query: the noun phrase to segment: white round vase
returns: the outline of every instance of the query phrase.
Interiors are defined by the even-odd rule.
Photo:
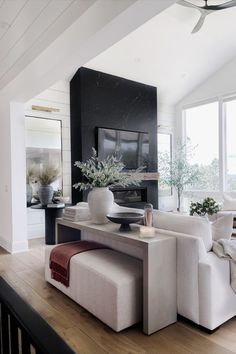
[[[96,224],[104,224],[108,222],[106,215],[111,211],[114,200],[114,197],[112,192],[106,187],[100,187],[95,187],[89,192],[88,197],[88,204],[91,216],[92,222]]]

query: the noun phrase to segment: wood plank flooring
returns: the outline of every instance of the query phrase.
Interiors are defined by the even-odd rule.
[[[228,354],[236,353],[236,317],[225,324],[217,331],[211,335],[206,334],[195,327],[180,321],[148,337],[142,333],[140,324],[119,333],[116,333],[63,294],[52,286],[46,283],[44,279],[44,247],[42,239],[31,241],[30,250],[27,252],[10,255],[0,248],[0,272],[22,297],[26,299],[64,339],[77,353],[84,354],[196,354]]]

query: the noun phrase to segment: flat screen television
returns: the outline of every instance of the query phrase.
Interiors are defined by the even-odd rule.
[[[101,159],[107,158],[109,156],[113,155],[121,159],[125,166],[125,170],[131,170],[136,169],[141,166],[145,166],[146,171],[148,167],[149,143],[149,134],[144,132],[139,132],[120,130],[111,129],[103,128],[98,128],[98,157]]]

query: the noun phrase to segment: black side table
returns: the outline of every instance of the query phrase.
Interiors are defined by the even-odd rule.
[[[65,205],[61,206],[56,204],[49,207],[45,206],[40,205],[42,204],[38,204],[30,207],[33,209],[44,209],[45,211],[45,243],[48,245],[54,245],[55,243],[55,222],[56,218],[58,218],[62,217],[63,210],[65,207]]]

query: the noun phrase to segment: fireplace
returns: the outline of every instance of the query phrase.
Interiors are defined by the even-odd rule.
[[[85,68],[80,68],[74,76],[70,83],[71,125],[71,161],[86,161],[91,155],[92,147],[97,147],[98,133],[97,128],[99,127],[111,131],[116,131],[119,138],[124,137],[125,130],[130,137],[134,133],[138,134],[138,141],[144,141],[146,144],[139,144],[141,148],[145,149],[145,154],[138,155],[133,153],[128,155],[121,150],[121,154],[125,159],[124,163],[132,170],[143,164],[148,167],[146,172],[157,172],[157,96],[155,87]],[[118,189],[114,188],[115,198],[118,204],[132,207],[143,208],[146,202],[153,204],[153,208],[158,208],[158,182],[153,180],[145,180],[141,182],[140,187]],[[72,203],[74,204],[80,201],[86,201],[87,193],[72,188]],[[72,165],[72,185],[81,180],[81,175],[79,169]],[[117,139],[118,147],[122,147]]]
[[[147,188],[141,187],[131,187],[127,188],[122,188],[112,189],[112,191],[114,195],[114,201],[119,205],[129,207],[139,208],[143,208],[144,206],[147,202]]]

